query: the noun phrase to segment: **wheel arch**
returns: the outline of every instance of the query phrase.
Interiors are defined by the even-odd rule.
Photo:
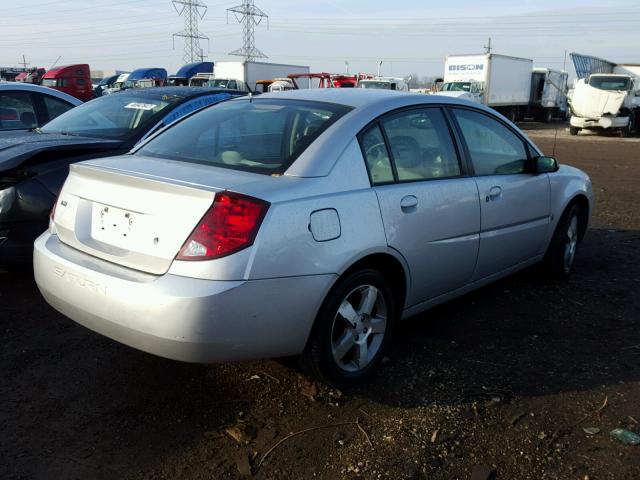
[[[590,203],[586,195],[582,193],[579,193],[571,198],[563,210],[563,215],[571,206],[576,205],[580,208],[579,213],[579,240],[581,241],[586,234],[588,227],[590,215]]]

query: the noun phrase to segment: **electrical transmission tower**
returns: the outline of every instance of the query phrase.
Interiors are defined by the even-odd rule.
[[[243,38],[244,44],[242,48],[230,52],[229,55],[243,56],[246,61],[252,61],[257,58],[267,58],[267,55],[255,47],[255,27],[259,25],[266,18],[268,29],[268,15],[259,8],[254,5],[254,0],[244,0],[242,4],[231,8],[227,9],[227,23],[228,21],[229,12],[233,13],[238,23],[243,24]]]
[[[207,40],[209,43],[209,37],[201,33],[198,28],[198,21],[204,17],[208,8],[201,0],[171,0],[176,11],[180,16],[184,16],[185,24],[184,30],[173,34],[174,46],[175,49],[175,37],[184,37],[184,54],[183,59],[185,63],[193,63],[197,61],[203,61],[205,56],[200,45],[200,40]]]

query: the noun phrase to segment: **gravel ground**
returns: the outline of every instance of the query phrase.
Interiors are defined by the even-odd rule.
[[[493,470],[497,479],[640,479],[640,447],[627,446],[609,436],[611,429],[621,427],[640,432],[640,192],[640,140],[588,136],[572,137],[559,127],[555,152],[560,161],[586,169],[594,183],[598,203],[592,227],[581,249],[574,274],[566,283],[549,283],[534,267],[414,318],[398,328],[393,350],[381,371],[370,383],[350,391],[339,391],[311,382],[297,371],[293,361],[268,361],[207,366],[176,363],[132,350],[86,330],[53,311],[42,300],[30,276],[0,273],[0,370],[3,376],[0,385],[0,477],[8,479],[228,479],[243,478],[270,479],[486,479]],[[526,123],[528,134],[548,153],[553,152],[555,129]]]

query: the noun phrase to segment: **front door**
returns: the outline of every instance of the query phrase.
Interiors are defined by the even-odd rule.
[[[512,130],[491,115],[473,110],[455,108],[453,112],[459,126],[474,168],[481,207],[481,227],[478,263],[474,276],[475,280],[500,272],[543,253],[550,220],[550,188],[548,176],[544,174],[539,175],[530,173],[529,151],[524,141]]]

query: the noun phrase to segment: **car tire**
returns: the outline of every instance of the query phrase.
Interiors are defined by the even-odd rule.
[[[570,127],[569,130],[570,135],[575,136],[579,134],[580,129],[576,127]]]
[[[367,269],[357,271],[348,275],[339,281],[327,296],[319,312],[306,349],[301,358],[303,369],[322,382],[339,387],[351,386],[369,378],[381,361],[388,347],[397,315],[395,300],[388,282],[378,270]]]
[[[547,108],[543,110],[542,119],[543,123],[550,123],[552,122],[554,117],[554,113],[553,109],[549,108]]]
[[[572,271],[580,240],[580,230],[581,212],[580,207],[576,204],[572,204],[564,212],[557,226],[544,259],[545,266],[548,273],[555,278],[560,279],[564,279],[568,277]]]

